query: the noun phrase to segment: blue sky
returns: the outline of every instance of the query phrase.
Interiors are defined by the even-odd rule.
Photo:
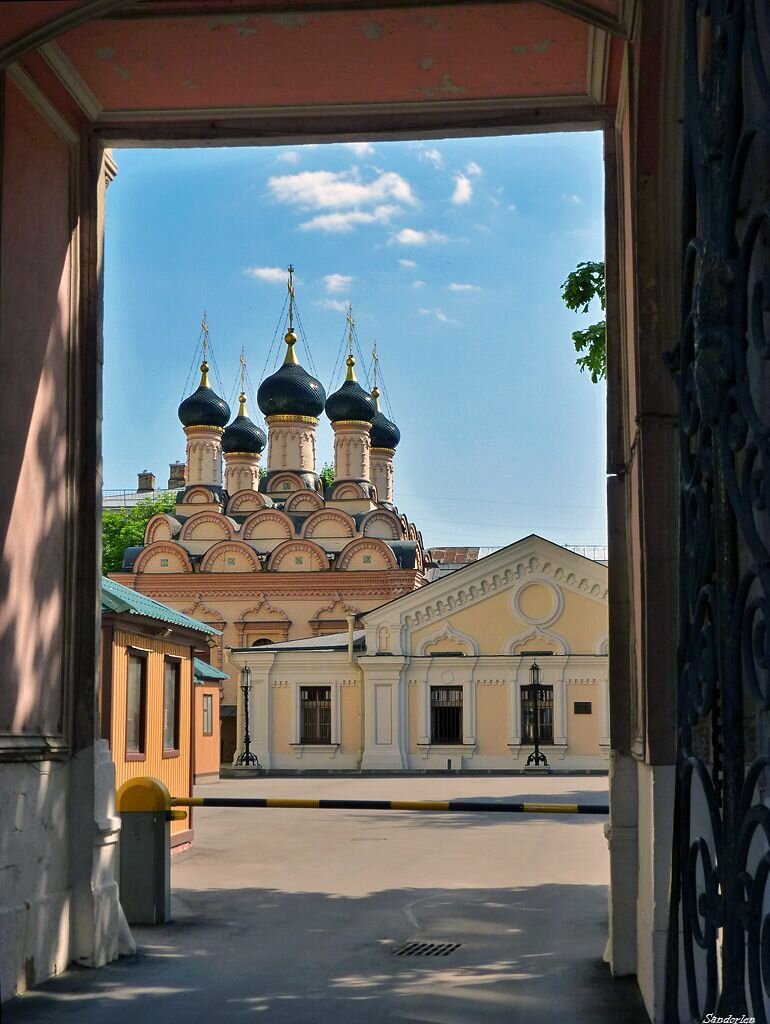
[[[205,308],[226,400],[234,396],[242,345],[254,389],[284,356],[281,342],[267,358],[285,300],[285,267],[295,264],[297,300],[313,361],[323,386],[335,390],[344,378],[343,352],[335,366],[345,328],[345,305],[352,300],[359,342],[368,364],[375,339],[391,411],[403,434],[395,463],[395,500],[422,531],[426,546],[449,544],[503,545],[533,531],[565,544],[606,544],[604,390],[575,367],[570,332],[599,318],[598,308],[582,318],[564,309],[559,285],[580,260],[603,258],[602,139],[597,132],[415,142],[386,142],[269,148],[116,151],[119,173],[107,192],[105,279],[104,488],[134,488],[138,470],[151,469],[165,485],[169,462],[184,459],[185,439],[175,409],[198,382],[189,375]],[[318,427],[320,463],[333,461],[332,427],[324,417]],[[296,351],[305,368],[312,369],[303,339]],[[261,423],[252,394],[249,411]]]

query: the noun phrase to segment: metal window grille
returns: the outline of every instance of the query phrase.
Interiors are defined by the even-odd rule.
[[[431,687],[431,742],[436,743],[463,743],[463,721],[462,717],[463,699],[463,692],[462,687]]]
[[[543,744],[553,743],[553,686],[541,686],[538,701],[539,733],[539,742]],[[522,692],[521,706],[522,742],[527,743],[534,743],[535,737],[535,710],[534,699],[526,692]]]
[[[179,751],[180,675],[180,662],[167,659],[164,664],[163,730],[163,751]]]
[[[213,698],[211,694],[202,694],[202,705],[203,719],[202,728],[203,734],[208,736],[213,734]]]
[[[301,742],[311,744],[326,744],[331,743],[331,687],[302,687],[301,692]]]

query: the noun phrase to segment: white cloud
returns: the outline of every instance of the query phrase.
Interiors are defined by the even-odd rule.
[[[415,289],[419,289],[423,287],[424,287],[426,282],[422,280],[416,280],[412,283],[412,287]]]
[[[277,157],[280,161],[291,164],[296,164],[299,160],[299,153],[294,150],[289,150],[282,153]]]
[[[583,203],[581,197],[576,194],[562,194],[562,198],[566,201],[574,205],[579,205]]]
[[[517,212],[517,208],[516,204],[509,204],[508,209],[512,212]]]
[[[355,142],[346,144],[348,149],[350,149],[357,157],[361,157],[375,154],[375,148],[371,143],[365,142]]]
[[[417,265],[415,261],[410,259],[399,259],[399,265],[405,268],[415,268]]]
[[[340,300],[326,298],[315,303],[317,305],[323,308],[339,312],[347,312],[349,307],[348,302]]]
[[[377,206],[373,211],[365,211],[355,210],[343,212],[320,214],[299,225],[300,229],[305,231],[314,230],[319,230],[332,233],[347,233],[353,230],[355,226],[377,223],[381,224],[388,223],[393,214],[401,212],[399,207],[391,205]]]
[[[449,283],[448,290],[456,292],[467,292],[480,291],[481,287],[468,283]]]
[[[440,151],[435,148],[420,151],[420,159],[431,164],[436,168],[441,168],[443,165],[443,157]]]
[[[409,183],[396,172],[382,172],[366,184],[361,180],[360,173],[356,168],[348,172],[308,171],[291,175],[273,176],[268,179],[268,186],[273,198],[279,202],[295,205],[307,209],[336,210],[377,204],[387,200],[413,205],[415,200]]]
[[[457,325],[459,322],[449,317],[440,309],[433,309],[421,308],[417,310],[419,314],[425,316],[433,316],[437,320],[442,323]]]
[[[286,268],[276,267],[251,267],[244,270],[246,275],[256,279],[270,283],[285,283],[287,280],[287,272]]]
[[[392,240],[404,245],[422,246],[432,242],[443,242],[449,240],[446,236],[434,230],[422,231],[410,228],[404,228],[393,236]]]
[[[455,175],[455,188],[451,198],[452,203],[456,205],[464,204],[470,201],[473,193],[473,187],[469,178],[463,173]]]
[[[465,170],[466,174],[470,175],[477,176],[482,174],[482,170],[480,166],[474,161],[470,161],[466,166]]]
[[[332,293],[336,293],[346,291],[349,287],[353,280],[353,277],[336,273],[324,276],[323,281],[327,292]]]

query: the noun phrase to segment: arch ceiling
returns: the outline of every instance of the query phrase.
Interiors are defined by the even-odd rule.
[[[623,42],[633,20],[634,0],[554,0],[544,3],[479,0],[473,3],[393,0],[230,0],[225,4],[187,0],[92,0],[88,2],[4,3],[0,33],[0,66],[16,61],[41,82],[55,80],[79,106],[81,119],[125,138],[127,125],[189,124],[193,136],[195,123],[238,125],[258,118],[368,108],[406,111],[426,105],[466,112],[487,106],[537,109],[545,122],[573,108],[576,123],[613,105],[622,60]]]

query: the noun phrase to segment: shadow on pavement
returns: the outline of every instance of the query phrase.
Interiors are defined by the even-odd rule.
[[[70,1022],[81,1024],[163,1024],[264,1020],[272,1024],[377,1024],[381,1021],[425,1022],[429,1024],[506,1024],[565,1021],[575,1024],[647,1024],[634,979],[612,980],[600,957],[606,933],[606,887],[583,885],[543,885],[524,888],[389,889],[354,898],[317,893],[252,888],[177,891],[174,898],[174,922],[163,927],[134,929],[141,953],[98,971],[75,970],[4,1006],[3,1024]],[[447,957],[398,957],[392,951],[412,940],[462,943],[459,949]]]

